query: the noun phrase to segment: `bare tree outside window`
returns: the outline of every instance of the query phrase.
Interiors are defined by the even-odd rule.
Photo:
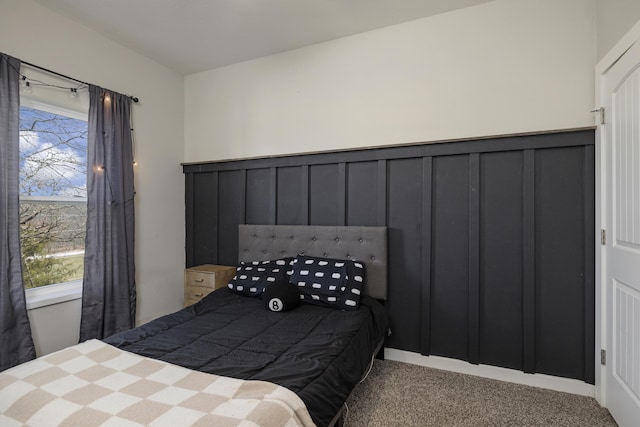
[[[21,106],[20,115],[20,186],[21,244],[24,282],[27,289],[75,280],[82,278],[86,213],[86,167],[87,145],[87,122],[63,115]]]

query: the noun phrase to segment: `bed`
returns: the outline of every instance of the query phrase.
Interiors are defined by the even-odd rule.
[[[302,264],[315,259],[317,264],[328,264],[324,260],[358,260],[345,266],[335,261],[336,269],[364,263],[366,274],[357,307],[350,307],[349,298],[327,296],[325,303],[303,303],[289,311],[270,311],[260,298],[238,292],[238,288],[217,290],[192,306],[100,341],[92,340],[67,349],[73,354],[53,354],[29,363],[36,365],[32,372],[21,365],[9,380],[5,374],[0,375],[0,400],[11,390],[36,388],[48,395],[45,404],[49,412],[63,396],[73,395],[75,399],[61,425],[72,420],[75,412],[96,411],[112,415],[104,422],[124,425],[123,417],[134,425],[211,425],[238,425],[249,422],[255,425],[328,426],[338,424],[344,409],[344,403],[355,386],[366,374],[387,333],[389,322],[385,309],[378,301],[386,299],[387,281],[387,233],[385,227],[363,227],[240,225],[238,257],[244,268],[258,268],[270,261],[292,258]],[[98,395],[94,401],[78,391],[96,385],[111,389],[111,405],[107,410],[94,402],[110,398]],[[11,416],[23,423],[27,415],[15,415],[15,392],[10,403],[0,403],[0,425],[5,417]],[[48,412],[23,399],[23,411],[35,419],[45,419]],[[309,268],[286,267],[288,275],[304,274]],[[78,371],[85,364],[96,379],[85,373],[78,381]],[[110,385],[113,376],[124,378],[124,384]],[[121,403],[117,398],[131,397],[132,392],[136,402]],[[302,298],[311,298],[311,293],[300,287]],[[63,391],[55,391],[56,382],[66,384]],[[53,365],[53,373],[44,370],[44,365]],[[106,378],[98,376],[98,371],[106,371]],[[156,383],[166,386],[155,391]],[[94,381],[89,387],[83,382]],[[349,273],[352,279],[360,275]]]

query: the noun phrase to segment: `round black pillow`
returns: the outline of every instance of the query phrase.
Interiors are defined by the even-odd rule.
[[[296,286],[288,282],[282,281],[268,284],[265,288],[263,295],[263,302],[266,308],[275,312],[287,311],[297,307],[300,303],[300,294]]]

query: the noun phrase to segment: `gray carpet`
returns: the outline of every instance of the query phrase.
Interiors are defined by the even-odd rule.
[[[348,413],[345,420],[345,427],[374,426],[574,426],[617,426],[608,411],[602,407],[592,398],[439,370],[387,360],[377,360],[366,381],[357,386],[348,402]]]

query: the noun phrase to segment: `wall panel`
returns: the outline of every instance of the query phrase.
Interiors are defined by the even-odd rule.
[[[255,223],[334,225],[386,225],[389,229],[389,296],[386,304],[390,314],[392,333],[387,342],[388,347],[515,369],[594,381],[594,250],[593,246],[594,188],[594,130],[586,130],[435,144],[427,144],[185,165],[186,239],[187,266],[204,263],[235,264],[237,260],[237,225],[242,222]]]
[[[251,169],[247,170],[246,196],[246,223],[255,224],[272,224],[274,220],[272,217],[272,208],[273,200],[272,193],[275,197],[275,191],[272,191],[272,184],[271,180],[272,172],[270,168],[261,168],[259,169]],[[275,205],[273,210],[275,213]]]
[[[309,218],[310,224],[319,225],[344,225],[345,192],[344,177],[344,165],[341,169],[340,164],[329,164],[327,165],[313,165],[309,167]]]
[[[371,161],[367,162],[355,162],[349,163],[347,175],[347,183],[346,206],[347,225],[353,225],[374,226],[378,225],[379,192],[377,187],[379,166],[377,161]]]
[[[246,170],[238,170],[236,171],[226,171],[218,173],[218,202],[217,206],[218,230],[218,263],[225,265],[234,265],[237,263],[238,241],[237,229],[238,224],[245,222],[245,206]]]
[[[440,156],[435,159],[433,168],[432,247],[431,305],[429,309],[431,316],[431,350],[434,355],[453,357],[465,360],[468,358],[469,342],[468,316],[469,312],[469,218],[468,203],[469,159],[465,154],[454,156]],[[457,334],[451,334],[451,330],[457,330]]]
[[[420,352],[421,272],[421,191],[422,180],[415,178],[422,176],[422,159],[401,159],[389,161],[387,181],[389,189],[388,196],[388,249],[397,259],[389,265],[389,277],[396,283],[402,283],[403,286],[390,286],[388,298],[389,309],[396,313],[391,323],[392,334],[389,342],[391,346],[416,352]]]
[[[582,148],[559,148],[551,150],[541,150],[536,153],[536,204],[535,208],[536,244],[535,269],[536,367],[537,371],[559,376],[578,377],[584,373],[584,358],[580,356],[584,353],[585,325],[584,319],[585,305],[585,266],[583,197],[584,199],[583,162],[584,153]]]
[[[480,173],[481,178],[480,237],[480,363],[507,367],[515,369],[523,369],[523,314],[523,237],[522,233],[523,221],[523,154],[517,150],[512,152],[489,153],[482,155]]]
[[[190,197],[187,201],[187,217],[186,221],[188,225],[186,251],[187,265],[197,265],[206,263],[210,260],[219,258],[217,249],[218,243],[218,185],[218,172],[209,172],[190,175],[191,184],[185,194]],[[189,204],[197,208],[189,210]]]
[[[305,165],[296,167],[282,167],[277,169],[277,192],[276,196],[277,204],[277,224],[303,225],[308,224],[308,173],[309,167]]]

